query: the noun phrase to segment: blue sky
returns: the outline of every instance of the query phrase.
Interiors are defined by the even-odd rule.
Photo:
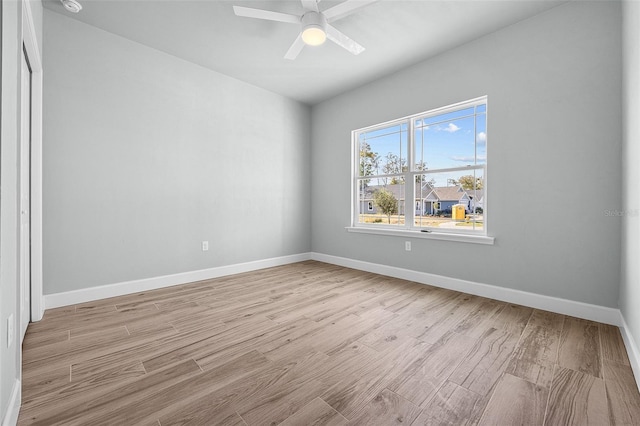
[[[468,165],[485,164],[486,157],[486,106],[482,105],[477,107],[479,113],[474,121],[473,107],[445,114],[436,115],[424,119],[416,120],[414,137],[416,161],[424,161],[428,170],[458,167]],[[406,160],[408,139],[407,124],[402,124],[360,134],[360,141],[366,140],[373,152],[377,152],[381,159],[381,165],[384,164],[384,158],[389,152]],[[473,170],[468,171],[440,173],[433,176],[436,180],[438,186],[445,185],[448,178],[455,178],[464,175],[473,174]]]

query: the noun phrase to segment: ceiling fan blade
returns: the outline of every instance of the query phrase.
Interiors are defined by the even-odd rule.
[[[342,18],[350,14],[356,10],[360,8],[369,5],[379,0],[347,0],[321,13],[324,15],[328,22],[332,22]]]
[[[318,6],[316,0],[301,0],[303,7],[305,10],[309,10],[317,12],[319,12]]]
[[[329,39],[353,54],[357,55],[363,52],[366,49],[353,40],[348,37],[331,25],[327,25],[326,30],[326,34]]]
[[[261,19],[282,22],[297,24],[300,24],[300,17],[293,15],[270,11],[239,6],[233,6],[235,14],[238,16]]]
[[[284,58],[290,60],[294,60],[300,53],[304,47],[305,45],[304,40],[303,42],[302,38],[300,33],[289,49],[285,55]]]

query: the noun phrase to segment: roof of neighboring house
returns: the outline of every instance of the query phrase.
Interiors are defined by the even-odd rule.
[[[470,196],[460,186],[438,187],[431,187],[428,185],[424,185],[421,191],[419,186],[416,186],[415,195],[415,199],[434,199],[432,193],[436,196],[438,201],[458,201],[462,199],[466,199]],[[366,187],[363,199],[368,200],[373,198],[373,193],[378,190],[385,189],[393,194],[396,199],[400,200],[404,200],[404,185],[400,184],[394,184],[392,185],[374,185]]]
[[[459,186],[450,186],[448,187],[433,187],[433,190],[437,196],[440,201],[457,201],[467,197],[468,200],[468,196],[464,189]]]
[[[474,190],[466,190],[466,191],[470,198],[474,199],[479,201],[483,199],[484,195],[484,190],[482,189],[478,189]]]
[[[399,200],[404,198],[404,185],[395,184],[393,185],[386,185],[386,187],[383,185],[374,185],[368,186],[364,189],[365,193],[363,198],[368,200],[373,198],[373,194],[378,190],[385,189],[393,194],[395,198]]]

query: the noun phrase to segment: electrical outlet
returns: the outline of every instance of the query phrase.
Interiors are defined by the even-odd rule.
[[[13,344],[14,334],[14,328],[15,324],[14,319],[14,315],[12,314],[8,316],[7,323],[7,347],[9,348]]]
[[[202,241],[202,251],[208,251],[209,249],[209,242],[207,241]]]
[[[405,241],[405,250],[407,251],[411,251],[411,241]]]

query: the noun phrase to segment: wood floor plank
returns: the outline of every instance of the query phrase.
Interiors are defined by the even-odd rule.
[[[183,341],[178,345],[168,347],[166,351],[159,355],[143,360],[144,367],[148,371],[154,371],[167,365],[186,359],[195,359],[201,367],[214,364],[214,359],[220,359],[227,355],[233,357],[244,352],[248,352],[252,339],[275,326],[268,321],[252,321],[233,327],[218,328],[213,332],[194,335],[193,341],[188,343]]]
[[[507,367],[520,336],[510,333],[505,330],[492,328],[487,331],[470,351],[467,356],[450,376],[448,379],[462,386],[483,396],[488,395]]]
[[[517,423],[524,417],[538,423],[544,391],[550,394],[545,425],[626,423],[636,421],[640,399],[625,356],[624,344],[614,327],[403,280],[312,261],[298,263],[49,310],[42,321],[29,325],[23,351],[23,390],[19,424],[64,425],[136,424],[160,426],[170,424],[236,425],[273,424],[345,424],[350,418],[354,424],[440,424]]]
[[[184,423],[206,421],[208,415],[216,416],[220,412],[226,412],[232,409],[237,412],[236,408],[249,400],[262,399],[269,395],[279,391],[280,387],[285,384],[301,380],[309,382],[314,379],[307,372],[312,370],[312,366],[317,365],[318,361],[323,359],[320,354],[307,354],[307,356],[294,362],[278,362],[265,364],[263,368],[259,368],[251,374],[245,375],[223,387],[213,386],[209,392],[205,391],[200,396],[187,395],[183,402],[168,412],[163,414],[161,418],[161,423],[167,422],[171,423],[178,422]]]
[[[602,349],[602,357],[613,362],[626,365],[630,365],[625,346],[619,328],[611,325],[603,324],[598,324]]]
[[[161,426],[187,425],[192,426],[198,425],[203,426],[217,425],[224,426],[246,426],[246,424],[240,415],[232,408],[226,405],[221,405],[217,404],[213,401],[204,400],[201,405],[197,407],[187,415],[177,415],[174,413],[161,418],[158,422]]]
[[[481,337],[486,331],[493,327],[492,324],[494,318],[505,308],[506,303],[495,300],[483,298],[478,298],[480,304],[478,308],[471,313],[453,329],[456,332],[470,337],[477,338]]]
[[[199,397],[220,388],[254,372],[269,364],[269,361],[255,350],[232,360],[218,368],[199,373],[173,384],[161,388],[146,395],[130,395],[126,398],[120,397],[113,403],[107,412],[98,412],[89,416],[85,416],[85,422],[108,425],[117,424],[133,424],[145,421],[149,421],[171,411],[174,407],[179,406],[185,398]]]
[[[124,324],[130,336],[135,336],[142,337],[150,335],[167,335],[176,334],[177,332],[176,328],[172,326],[169,322],[165,322],[162,320],[155,320],[151,321],[143,321],[129,322]]]
[[[171,320],[169,323],[177,332],[182,333],[190,332],[205,329],[212,329],[224,326],[223,322],[219,318],[218,314],[212,309],[208,309],[202,312],[194,313]]]
[[[397,280],[390,283],[393,286],[390,291],[376,295],[372,298],[365,301],[362,301],[350,308],[350,312],[357,314],[376,307],[384,308],[393,312],[392,306],[397,308],[404,303],[409,303],[416,299],[416,295],[421,287],[412,282],[403,280]]]
[[[413,338],[404,333],[405,328],[404,324],[399,324],[393,320],[391,320],[380,327],[369,332],[359,339],[357,342],[363,344],[375,349],[380,352],[385,352],[396,347],[399,344]]]
[[[289,330],[297,329],[298,324],[274,325],[268,319],[263,321],[259,327],[253,327],[255,330],[247,334],[246,338],[243,338],[231,335],[210,348],[198,352],[194,354],[196,360],[202,368],[206,370],[215,367],[219,365],[231,356],[247,350],[260,348],[262,353],[272,360],[279,359],[273,356],[274,352],[286,353],[287,349],[291,342],[282,342],[288,340],[296,342],[297,340],[307,338],[317,333],[320,328],[313,325],[305,327],[304,321],[297,322],[301,326],[298,330],[293,332],[287,337],[283,336],[282,329],[289,327]],[[317,351],[306,347],[305,350],[294,353],[301,354]],[[240,328],[231,328],[232,335],[234,330],[240,330]],[[271,351],[265,351],[266,348],[273,348]]]
[[[140,329],[138,333],[132,334],[131,338],[118,346],[114,344],[111,351],[101,352],[92,357],[84,358],[78,361],[74,360],[69,360],[75,369],[81,369],[92,370],[96,372],[110,369],[114,366],[129,362],[132,360],[139,360],[141,361],[161,355],[180,345],[186,345],[195,340],[202,340],[208,333],[204,330],[181,333],[177,333],[172,329],[168,329],[164,327],[160,327],[157,329],[148,328],[143,333]]]
[[[336,293],[320,294],[312,298],[305,298],[294,305],[289,302],[278,311],[270,313],[266,316],[277,323],[287,322],[300,317],[308,315],[313,315],[319,312],[324,312],[326,303],[330,305],[340,299],[339,294]]]
[[[533,326],[529,324],[524,331],[507,368],[506,372],[533,383],[549,389],[552,381],[554,368],[557,358],[560,335],[560,331],[538,326]]]
[[[23,365],[29,367],[25,369],[25,375],[36,375],[47,369],[60,367],[78,361],[89,359],[102,353],[109,352],[113,346],[128,343],[135,343],[124,327],[118,327],[114,329],[104,330],[103,332],[66,341],[26,351],[23,351]]]
[[[50,369],[38,375],[29,375],[23,374],[23,386],[22,399],[24,404],[25,404],[39,397],[45,396],[46,397],[58,389],[60,389],[69,384],[71,380],[71,366],[64,366]]]
[[[433,291],[437,290],[437,288],[432,286],[425,285],[421,285],[417,288],[411,288],[411,297],[403,298],[399,300],[394,303],[386,305],[386,309],[390,311],[395,313],[399,313],[411,308],[411,306],[419,300],[423,300],[427,298],[429,293]]]
[[[313,378],[321,381],[329,386],[332,386],[348,377],[372,375],[380,359],[380,353],[365,345],[356,343],[344,348],[333,355],[328,357],[314,369]]]
[[[82,335],[99,332],[102,330],[107,330],[121,326],[125,323],[133,324],[137,321],[154,321],[162,315],[155,306],[146,306],[124,310],[118,310],[110,311],[99,317],[94,316],[91,321],[82,322],[74,324],[70,329],[70,334],[72,339]]]
[[[131,335],[123,324],[109,324],[107,325],[103,325],[86,328],[84,328],[80,331],[77,329],[69,329],[70,340],[75,343],[82,341],[96,342],[100,343],[106,334],[116,337],[125,337]]]
[[[277,358],[272,354],[278,351],[286,357],[288,345],[294,344],[299,341],[305,341],[321,331],[324,325],[313,320],[305,317],[283,324],[271,333],[266,333],[255,340],[253,344],[255,348],[272,359]]]
[[[381,332],[387,335],[384,337],[400,336],[416,338],[429,343],[435,342],[447,332],[451,324],[459,321],[472,306],[465,303],[472,297],[451,291],[433,291],[426,296],[415,300],[400,311],[384,325]],[[382,344],[381,335],[376,337],[370,337],[368,342],[375,345]]]
[[[480,302],[478,297],[461,294],[451,300],[450,309],[440,315],[433,321],[429,321],[429,326],[421,329],[419,333],[412,334],[412,336],[420,340],[430,343],[435,343],[452,329],[454,328],[468,316],[473,314],[473,312],[479,309]]]
[[[394,425],[411,424],[418,416],[422,410],[417,406],[388,389],[384,389],[366,406],[355,413],[349,425],[354,425],[365,426],[375,424]]]
[[[397,315],[382,308],[375,308],[354,316],[358,318],[340,334],[336,333],[338,331],[328,326],[322,330],[322,333],[317,335],[317,339],[314,343],[314,347],[330,355],[332,355],[356,341],[369,332],[383,325],[392,319]],[[327,322],[322,323],[327,324]]]
[[[29,350],[46,346],[51,344],[65,342],[70,339],[69,330],[63,330],[53,331],[39,334],[28,331],[25,336],[22,346],[23,350]]]
[[[599,333],[598,323],[571,317],[567,317],[564,324],[560,342],[558,358],[558,365],[588,374],[602,379]]]
[[[76,309],[72,312],[64,316],[60,316],[44,323],[42,321],[33,327],[33,332],[37,333],[46,332],[63,326],[68,329],[90,325],[96,325],[98,326],[104,323],[106,319],[115,317],[119,314],[115,306],[116,305],[107,305],[96,308],[88,309]],[[108,326],[112,324],[107,324]]]
[[[519,335],[523,332],[533,312],[533,309],[519,305],[511,304],[507,304],[500,312],[492,323],[492,327],[503,329],[512,334]]]
[[[438,390],[430,400],[425,404],[421,414],[412,425],[416,426],[423,425],[438,425],[442,426],[446,425],[455,426],[467,424],[471,419],[474,412],[481,411],[477,404],[482,401],[482,397],[474,392],[468,390],[452,382],[447,381]]]
[[[588,374],[557,366],[550,393],[545,423],[549,425],[589,425],[600,426],[609,425],[609,418],[604,380],[600,379]]]
[[[277,349],[272,350],[268,353],[269,357],[280,359],[290,353],[303,351],[303,353],[311,348],[317,351],[332,355],[355,342],[371,331],[383,325],[396,315],[381,308],[380,308],[375,308],[361,315],[350,314],[344,315],[341,312],[336,320],[329,318],[320,322],[323,326],[314,333],[309,333],[299,337],[294,340],[287,345]]]
[[[239,404],[238,412],[243,419],[249,424],[254,425],[265,425],[278,424],[285,420],[295,413],[314,399],[318,397],[321,392],[322,387],[320,383],[316,381],[311,381],[301,380],[286,383],[280,386],[276,390],[266,393],[261,394],[259,398],[253,398],[243,403]]]
[[[389,389],[419,406],[431,399],[441,386],[464,359],[469,352],[477,343],[476,339],[453,332],[449,332],[427,350],[388,385]]]
[[[19,418],[18,424],[48,425],[59,424],[69,425],[74,424],[80,425],[89,423],[88,417],[100,418],[122,406],[118,401],[125,401],[132,397],[143,400],[158,390],[177,382],[181,382],[202,372],[193,359],[185,362],[145,376],[138,380],[129,382],[123,386],[108,387],[104,390],[99,389],[92,392],[87,392],[78,399],[72,398],[65,399],[61,398],[55,400],[53,404],[41,404],[32,408],[26,409],[22,407]]]
[[[539,326],[558,331],[562,331],[565,319],[564,315],[546,311],[536,309],[532,314],[529,320],[529,325],[534,326]]]
[[[110,368],[104,369],[94,372],[82,372],[75,374],[71,374],[72,380],[59,383],[57,386],[47,389],[47,396],[42,393],[25,395],[22,408],[26,410],[33,410],[37,407],[57,402],[61,402],[73,398],[81,398],[93,392],[96,388],[105,389],[120,384],[129,383],[146,374],[142,365],[138,360],[125,365],[117,365]]]
[[[89,380],[94,381],[99,381],[96,379],[107,379],[135,377],[147,374],[141,361],[133,360],[128,363],[120,364],[115,366],[108,370],[102,369],[95,369],[90,366],[71,366],[71,382],[76,382]]]
[[[548,389],[537,385],[509,374],[505,374],[498,383],[479,424],[482,425],[495,425],[499,424],[518,425],[543,425],[548,397]]]
[[[69,306],[64,306],[56,308],[48,309],[44,312],[43,319],[44,320],[46,319],[48,323],[58,318],[65,317],[75,312],[75,308],[74,304]],[[42,324],[44,327],[45,323],[43,322],[39,322],[37,323],[30,323],[30,325]]]
[[[422,292],[419,292],[415,300],[399,309],[387,309],[397,314],[404,314],[419,317],[426,317],[437,318],[438,312],[446,311],[451,308],[451,301],[461,294],[461,293],[450,290],[438,288],[429,288]]]
[[[315,426],[343,426],[348,424],[348,420],[319,397],[314,399],[302,408],[293,414],[280,424],[280,426],[298,426],[302,425]]]
[[[418,359],[428,346],[423,342],[413,340],[398,346],[395,350],[373,360],[372,364],[369,369],[360,371],[359,375],[347,377],[336,383],[320,395],[322,399],[347,418],[351,419],[355,413],[364,407],[383,390],[401,373]]]
[[[604,364],[604,374],[608,405],[611,424],[626,425],[640,424],[640,394],[630,366],[618,363],[605,359]]]

